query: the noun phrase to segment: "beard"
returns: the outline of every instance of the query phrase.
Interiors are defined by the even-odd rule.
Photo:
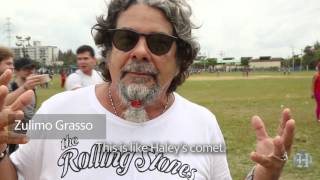
[[[123,103],[128,107],[123,113],[123,116],[126,120],[138,123],[142,123],[147,121],[149,119],[146,111],[144,107],[150,104],[159,96],[160,92],[160,86],[156,78],[159,73],[157,69],[150,63],[138,60],[133,60],[123,68],[121,72],[121,76],[118,89],[119,89],[119,94]],[[150,76],[135,77],[129,80],[129,82],[125,81],[126,74],[131,72],[135,72],[142,73],[150,75]],[[132,101],[137,101],[141,104],[138,106],[133,106]]]

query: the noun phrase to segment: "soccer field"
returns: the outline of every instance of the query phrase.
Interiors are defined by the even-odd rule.
[[[249,160],[249,153],[255,149],[255,134],[250,123],[252,115],[258,115],[264,120],[270,136],[276,135],[276,131],[280,118],[281,112],[285,107],[289,107],[292,111],[293,117],[296,121],[296,132],[293,149],[282,176],[281,180],[294,180],[298,179],[309,180],[315,180],[320,179],[320,124],[316,124],[314,112],[315,101],[310,98],[311,92],[311,79],[314,72],[295,72],[286,76],[278,72],[273,73],[252,73],[247,77],[243,77],[241,73],[231,73],[209,74],[192,75],[182,87],[179,87],[178,91],[181,95],[194,102],[204,106],[211,110],[216,116],[224,135],[227,146],[228,159],[233,179],[238,180],[242,179],[252,167],[255,164]],[[57,75],[52,82],[49,89],[38,89],[38,104],[52,95],[63,90],[59,86],[59,79]],[[310,154],[313,162],[309,168],[300,168],[294,167],[293,157],[297,153],[303,151]]]
[[[247,77],[243,77],[241,73],[227,73],[218,75],[212,74],[193,75],[187,81],[178,91],[181,94],[189,99],[210,109],[216,116],[224,135],[228,151],[228,159],[233,179],[242,179],[254,164],[249,159],[249,154],[255,147],[255,133],[251,127],[250,120],[253,115],[258,115],[264,120],[270,136],[276,135],[276,131],[281,115],[283,108],[288,107],[291,109],[293,116],[296,121],[296,132],[293,150],[282,177],[283,180],[293,180],[297,179],[310,180],[320,179],[320,166],[319,162],[320,154],[320,125],[316,123],[314,112],[314,100],[310,98],[311,94],[311,81],[313,73],[300,72],[298,73],[292,73],[288,76],[278,73],[252,73]],[[304,150],[312,156],[313,164],[308,168],[300,169],[293,166],[293,156],[297,153]]]

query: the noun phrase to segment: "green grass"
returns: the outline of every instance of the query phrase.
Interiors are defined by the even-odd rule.
[[[295,140],[291,156],[285,168],[281,180],[294,180],[298,179],[309,180],[315,180],[320,179],[320,125],[315,122],[314,108],[315,104],[313,99],[310,98],[310,94],[311,78],[313,73],[309,72],[302,72],[292,73],[288,76],[283,76],[282,72],[269,73],[271,72],[260,72],[258,73],[250,73],[250,77],[255,76],[278,76],[278,78],[250,79],[224,80],[192,80],[193,77],[217,77],[217,75],[205,73],[200,75],[194,75],[177,91],[182,95],[190,100],[206,107],[212,111],[217,117],[219,123],[224,135],[228,150],[228,161],[232,176],[234,180],[243,179],[254,164],[249,158],[249,153],[255,149],[255,134],[251,126],[250,121],[252,116],[257,114],[264,120],[268,130],[269,135],[275,136],[280,117],[280,114],[284,107],[289,107],[292,111],[293,116],[296,121],[296,131]],[[311,167],[307,169],[300,169],[293,167],[292,156],[303,149],[312,155],[313,163]],[[44,100],[56,93],[64,90],[60,88],[58,75],[52,82],[49,89],[38,88],[38,106]],[[219,77],[241,77],[242,73],[221,73]]]
[[[56,93],[63,92],[64,90],[64,89],[60,87],[60,77],[59,75],[55,75],[52,81],[49,82],[49,88],[38,88],[37,91],[37,110],[41,105],[41,103],[53,95],[58,94]]]
[[[251,126],[250,121],[252,116],[257,114],[264,120],[267,127],[269,135],[276,136],[276,131],[280,117],[280,113],[284,107],[290,107],[297,126],[296,131],[295,141],[292,154],[293,155],[302,150],[306,151],[312,155],[313,159],[312,167],[308,169],[298,169],[293,167],[292,156],[288,162],[283,174],[282,179],[287,180],[299,179],[310,180],[320,179],[320,166],[319,162],[320,156],[320,126],[315,122],[314,109],[314,101],[310,97],[310,90],[312,73],[295,73],[279,79],[243,79],[237,80],[209,81],[189,80],[179,89],[179,93],[191,100],[210,109],[217,117],[225,138],[228,149],[228,159],[233,179],[242,179],[253,165],[249,158],[249,153],[255,149],[255,134]],[[231,73],[227,75],[241,76],[241,73]],[[296,75],[303,76],[303,78],[292,78]],[[279,73],[267,73],[270,75],[279,75]],[[266,75],[262,73],[256,73],[256,75]]]

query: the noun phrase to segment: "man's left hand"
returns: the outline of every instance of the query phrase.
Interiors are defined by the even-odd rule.
[[[282,113],[282,118],[278,130],[278,135],[274,138],[269,137],[266,131],[263,121],[257,116],[252,117],[252,125],[255,130],[256,134],[257,142],[256,152],[251,152],[251,159],[257,163],[254,175],[254,180],[275,180],[279,179],[281,173],[290,153],[292,144],[293,144],[294,135],[295,121],[291,117],[289,109],[285,109]]]

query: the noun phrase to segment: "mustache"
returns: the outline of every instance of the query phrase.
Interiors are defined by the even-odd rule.
[[[159,73],[159,71],[150,63],[140,60],[133,60],[128,64],[124,66],[121,70],[121,78],[123,78],[127,73],[131,72],[147,74],[151,76],[156,79],[156,77]]]

